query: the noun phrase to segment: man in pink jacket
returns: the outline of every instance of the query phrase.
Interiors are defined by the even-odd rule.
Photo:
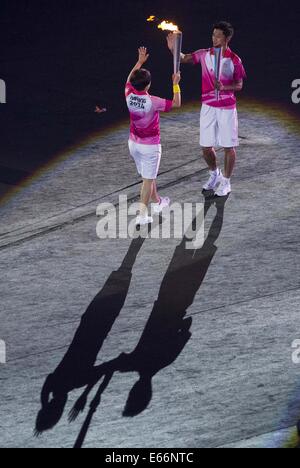
[[[213,47],[208,49],[201,49],[189,54],[182,54],[181,59],[182,63],[198,65],[202,65],[202,105],[200,123],[200,145],[203,149],[204,157],[210,170],[210,177],[203,190],[214,190],[217,196],[227,196],[231,191],[231,178],[235,166],[236,156],[236,149],[239,145],[238,130],[238,119],[235,92],[242,90],[246,74],[241,59],[229,49],[229,44],[234,34],[234,29],[229,23],[222,21],[213,26]],[[215,148],[219,146],[225,149],[225,168],[224,175],[218,167]],[[168,34],[168,47],[173,53],[174,41],[174,34]],[[221,57],[218,61],[218,52],[221,52]]]

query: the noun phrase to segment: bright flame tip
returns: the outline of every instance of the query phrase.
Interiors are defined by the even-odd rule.
[[[164,31],[171,31],[175,32],[179,30],[177,25],[174,25],[174,24],[167,21],[163,21],[159,26],[158,24],[158,28],[163,30]]]

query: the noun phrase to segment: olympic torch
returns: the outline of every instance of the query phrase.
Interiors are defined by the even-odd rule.
[[[158,25],[158,29],[160,29],[164,31],[168,31],[173,32],[174,36],[174,48],[173,52],[174,62],[174,74],[178,73],[180,71],[181,57],[182,48],[183,34],[179,29],[178,26],[168,21],[164,20]],[[154,16],[150,16],[147,21],[150,22],[159,22],[159,20]]]
[[[215,55],[215,74],[217,82],[221,81],[220,80],[221,72],[221,66],[222,52],[222,48],[216,48],[214,49]],[[217,88],[216,90],[216,98],[219,102],[220,96],[220,92]]]
[[[181,58],[182,46],[182,42],[183,36],[182,32],[178,30],[178,31],[173,32],[174,36],[175,36],[174,43],[174,49],[173,53],[174,57],[174,74],[178,73],[180,70]]]

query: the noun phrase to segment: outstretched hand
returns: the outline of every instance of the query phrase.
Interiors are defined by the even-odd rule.
[[[146,47],[140,47],[138,50],[139,56],[139,60],[138,60],[141,65],[142,65],[148,61],[149,55]]]

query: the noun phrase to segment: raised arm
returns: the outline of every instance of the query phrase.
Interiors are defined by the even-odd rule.
[[[173,94],[174,92],[173,103],[172,108],[180,108],[181,106],[181,90],[179,84],[181,80],[181,75],[179,71],[177,74],[173,75]]]
[[[183,54],[182,52],[181,57],[181,63],[186,64],[193,64],[194,62],[192,53],[188,54]],[[174,50],[174,41],[175,37],[173,33],[169,33],[167,37],[167,41],[168,47],[172,54],[173,54]]]
[[[143,47],[138,48],[138,52],[139,56],[138,61],[134,67],[131,71],[127,79],[127,83],[129,83],[134,72],[137,70],[141,69],[144,64],[145,63],[146,63],[149,57],[149,55],[147,51],[147,48]]]

